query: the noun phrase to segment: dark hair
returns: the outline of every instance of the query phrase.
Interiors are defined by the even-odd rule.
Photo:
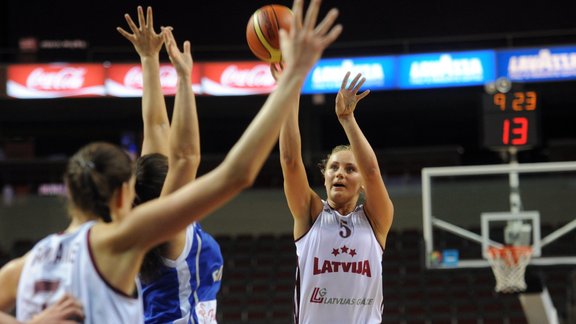
[[[110,211],[108,205],[115,191],[121,187],[123,183],[129,181],[133,173],[133,164],[128,154],[118,147],[112,144],[100,142],[96,142],[87,145],[82,148],[70,158],[64,175],[64,179],[70,196],[70,202],[75,208],[93,215],[97,216],[107,222],[111,221]]]
[[[336,153],[342,151],[350,151],[352,146],[348,145],[339,145],[335,147],[334,147],[330,153],[326,155],[326,157],[320,161],[317,165],[320,169],[321,173],[324,174],[327,164],[331,156]]]
[[[144,155],[137,159],[136,168],[136,182],[135,186],[136,196],[134,203],[135,206],[153,199],[160,197],[161,192],[163,187],[168,170],[168,160],[166,156],[158,153],[153,153]],[[164,243],[153,248],[147,252],[143,260],[140,270],[140,278],[142,282],[147,283],[153,280],[159,275],[164,264],[162,257],[168,245]]]
[[[168,160],[166,156],[158,153],[153,153],[144,155],[137,159],[136,166],[136,180],[135,187],[136,197],[133,205],[137,205],[159,197],[168,171]]]

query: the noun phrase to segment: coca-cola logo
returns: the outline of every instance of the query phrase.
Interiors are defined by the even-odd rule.
[[[139,89],[143,89],[143,73],[141,67],[136,66],[129,69],[127,73],[125,74],[123,83],[126,87]],[[176,71],[173,67],[169,66],[161,66],[159,70],[160,84],[165,88],[172,88],[176,87],[177,81],[177,75]]]
[[[137,67],[130,68],[124,77],[124,81],[123,82],[125,86],[132,88],[137,88],[141,89],[143,85],[143,78],[142,71],[140,67],[136,66]]]
[[[26,83],[27,87],[36,89],[47,90],[58,90],[81,89],[85,81],[86,70],[84,68],[66,67],[55,71],[47,71],[42,68],[37,68],[32,71],[28,77]]]
[[[162,87],[171,88],[175,88],[177,85],[177,73],[175,68],[171,66],[161,66],[159,71],[160,75],[160,80]]]
[[[221,75],[220,81],[222,85],[234,87],[270,87],[274,86],[275,82],[271,74],[267,65],[260,64],[262,65],[256,65],[249,69],[242,69],[235,65],[231,65],[226,68]]]

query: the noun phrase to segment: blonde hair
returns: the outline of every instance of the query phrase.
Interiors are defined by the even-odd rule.
[[[327,164],[329,160],[332,155],[341,151],[351,151],[352,149],[350,145],[337,145],[332,149],[330,153],[326,155],[326,157],[319,162],[318,165],[322,174],[324,174],[326,167]]]

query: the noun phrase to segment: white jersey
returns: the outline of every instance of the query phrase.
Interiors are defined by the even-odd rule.
[[[82,303],[85,316],[84,324],[101,323],[143,323],[143,310],[141,298],[128,296],[112,287],[100,274],[94,262],[89,244],[90,230],[95,222],[88,222],[72,233],[50,235],[37,243],[27,256],[19,284],[18,289],[16,309],[17,319],[21,321],[27,321],[48,306],[56,302],[66,293],[75,297]]]
[[[383,307],[382,248],[375,236],[370,223],[361,205],[348,215],[342,216],[324,201],[324,208],[308,232],[296,241],[296,248],[298,260],[295,295],[295,322],[299,324],[367,323],[381,323]]]

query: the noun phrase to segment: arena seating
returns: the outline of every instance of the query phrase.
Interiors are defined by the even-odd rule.
[[[464,324],[527,324],[518,296],[494,293],[495,280],[490,268],[470,269],[428,270],[423,267],[421,250],[423,237],[418,229],[390,232],[384,259],[384,312],[383,323]],[[225,264],[222,289],[219,296],[218,319],[223,323],[292,323],[292,303],[296,258],[294,243],[290,234],[285,235],[231,236],[217,236],[224,254]],[[551,266],[532,270],[542,272],[547,287],[560,317],[565,319],[567,315],[570,275],[574,267],[566,266]]]
[[[494,292],[495,279],[489,268],[469,269],[428,270],[423,267],[422,250],[422,236],[420,230],[390,231],[383,262],[384,302],[383,323],[417,324],[527,324],[517,295],[501,294]],[[293,296],[296,256],[294,243],[291,234],[270,235],[216,235],[225,259],[222,287],[218,297],[218,309],[217,318],[220,323],[233,324],[241,323],[260,324],[292,324]],[[569,323],[575,317],[572,277],[576,278],[573,266],[553,266],[534,268],[529,266],[527,272],[536,272],[542,276],[562,323]],[[10,253],[0,253],[0,265],[21,254],[24,247],[29,248],[32,243],[27,241],[19,241]],[[565,247],[574,246],[575,237],[565,237]],[[465,246],[460,246],[464,253],[472,248]],[[555,226],[546,226],[548,232]]]

